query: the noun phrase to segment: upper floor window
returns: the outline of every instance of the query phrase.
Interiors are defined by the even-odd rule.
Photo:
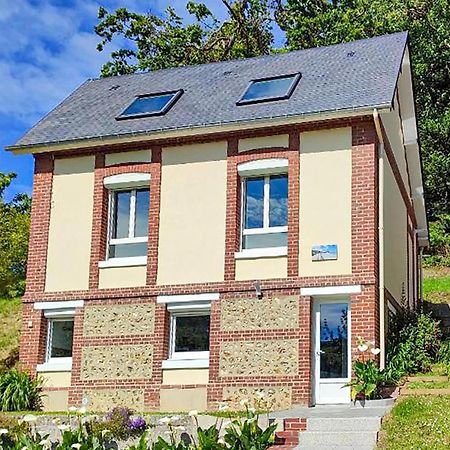
[[[279,247],[287,247],[288,217],[288,178],[287,174],[279,174],[256,177],[243,178],[243,204],[242,249],[249,249]]]
[[[141,188],[139,189],[127,189],[111,191],[110,196],[110,228],[108,246],[108,258],[121,258],[147,256],[148,226],[149,200],[149,188]]]

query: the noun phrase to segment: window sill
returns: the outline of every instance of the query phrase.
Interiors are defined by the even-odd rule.
[[[118,258],[114,258],[107,260],[103,261],[99,261],[98,266],[99,268],[122,267],[143,266],[147,265],[147,256],[137,256],[139,257]]]
[[[287,256],[287,247],[273,247],[270,248],[246,249],[235,253],[235,259],[246,259],[267,258],[274,257]]]
[[[38,364],[36,367],[36,371],[39,372],[70,372],[72,369],[72,361],[67,361],[63,362],[47,362],[42,364]]]
[[[205,368],[209,368],[209,359],[170,359],[162,361],[162,369],[188,369]]]

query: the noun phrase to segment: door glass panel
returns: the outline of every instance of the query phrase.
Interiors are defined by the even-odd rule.
[[[348,378],[348,355],[347,332],[348,305],[345,303],[320,304],[320,378]]]

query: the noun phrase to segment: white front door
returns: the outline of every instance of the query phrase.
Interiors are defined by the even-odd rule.
[[[347,298],[327,300],[315,299],[313,313],[313,384],[313,400],[315,404],[327,404],[350,403],[350,387],[343,387],[349,382],[351,375],[351,365],[350,304]]]

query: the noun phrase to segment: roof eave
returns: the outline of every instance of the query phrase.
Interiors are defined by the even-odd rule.
[[[255,119],[211,123],[194,126],[171,128],[148,131],[141,131],[102,136],[95,136],[78,139],[59,141],[53,141],[31,144],[6,146],[5,150],[18,154],[29,154],[64,151],[89,147],[116,144],[137,141],[149,141],[175,137],[179,138],[200,135],[207,135],[222,132],[233,131],[239,126],[239,130],[246,129],[251,129],[286,125],[313,121],[371,115],[374,108],[380,111],[388,111],[392,108],[390,103],[380,104],[345,109],[322,111],[273,117],[266,117]]]

